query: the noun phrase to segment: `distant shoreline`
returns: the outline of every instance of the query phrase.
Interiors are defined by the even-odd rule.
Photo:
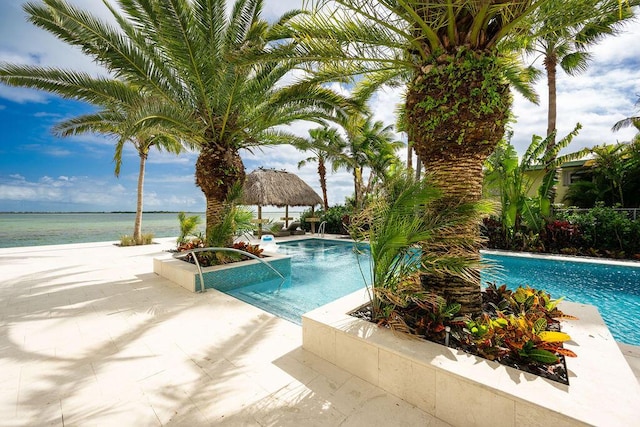
[[[0,214],[135,214],[135,211],[0,211]],[[177,214],[181,211],[144,211],[143,214],[150,213]],[[189,212],[187,213],[192,213],[205,214],[205,212]]]

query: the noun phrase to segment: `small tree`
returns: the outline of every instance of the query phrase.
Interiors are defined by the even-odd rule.
[[[540,232],[546,219],[551,216],[551,201],[549,197],[550,190],[553,186],[556,178],[556,171],[563,163],[583,157],[590,152],[586,149],[558,157],[557,152],[568,146],[581,128],[581,124],[577,124],[574,130],[549,149],[547,140],[555,135],[545,138],[534,135],[528,149],[519,161],[515,148],[508,142],[499,148],[487,161],[485,183],[487,187],[495,189],[499,196],[501,209],[500,214],[505,239],[510,242],[514,235],[521,227],[523,220],[534,232]],[[531,169],[535,166],[541,167],[546,171],[536,197],[529,197],[528,193],[533,183],[527,177],[525,172]]]
[[[149,154],[152,148],[178,154],[182,152],[184,147],[167,129],[159,126],[151,126],[143,128],[135,128],[137,120],[146,115],[146,110],[153,104],[161,103],[162,99],[147,95],[132,84],[123,81],[98,79],[85,76],[84,81],[86,94],[82,96],[76,92],[79,88],[60,88],[55,91],[69,97],[74,97],[86,100],[102,108],[97,112],[83,115],[63,121],[55,125],[53,129],[54,133],[64,137],[86,133],[99,133],[117,138],[114,156],[116,178],[120,173],[124,147],[126,143],[130,143],[134,146],[139,157],[139,170],[138,174],[136,212],[133,236],[134,243],[139,245],[143,243],[142,230],[142,222],[144,191],[144,182],[146,163]]]

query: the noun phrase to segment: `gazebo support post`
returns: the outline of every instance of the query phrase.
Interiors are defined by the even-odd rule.
[[[288,205],[285,205],[285,228],[288,228],[289,224],[289,220]]]
[[[311,227],[312,235],[315,234],[315,222],[311,222]],[[312,218],[315,217],[314,214],[314,206],[311,206],[311,216]]]
[[[258,205],[258,238],[261,238],[262,236],[262,206],[260,205]]]

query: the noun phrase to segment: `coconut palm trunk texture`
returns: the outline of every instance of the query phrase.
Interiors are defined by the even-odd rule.
[[[443,192],[442,208],[478,201],[482,198],[483,164],[504,135],[504,126],[511,103],[511,97],[506,83],[500,78],[496,56],[491,52],[484,54],[470,52],[461,54],[443,55],[437,58],[436,63],[423,67],[410,84],[406,99],[406,110],[415,151],[421,160],[426,173]],[[471,279],[465,279],[452,274],[426,273],[421,278],[423,287],[451,301],[456,301],[462,305],[461,314],[477,314],[481,312],[480,270],[474,269]],[[468,243],[460,246],[458,255],[473,261],[479,260],[479,224],[470,222],[448,232],[460,236],[468,236]],[[425,244],[422,250],[448,255],[450,251],[446,244],[447,236],[437,236],[434,242]]]

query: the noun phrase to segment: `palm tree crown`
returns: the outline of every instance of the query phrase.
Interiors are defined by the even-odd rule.
[[[588,50],[605,37],[618,34],[624,24],[634,17],[631,7],[639,5],[640,0],[629,0],[627,7],[621,8],[619,0],[568,0],[553,0],[540,7],[529,19],[532,27],[529,35],[524,38],[527,52],[542,57],[547,77],[548,93],[548,109],[547,132],[549,150],[553,150],[555,143],[554,131],[556,130],[557,114],[557,68],[558,64],[569,76],[585,72],[592,57]],[[555,190],[551,193],[552,203],[555,196]]]
[[[327,162],[333,164],[339,157],[346,145],[346,143],[336,128],[328,128],[327,126],[309,130],[310,140],[305,140],[302,144],[297,144],[297,148],[303,151],[309,151],[314,155],[298,162],[299,169],[310,162],[318,162],[318,172],[321,188],[323,195],[323,206],[325,211],[329,208],[328,201],[326,175],[326,168]]]
[[[476,201],[482,197],[482,165],[502,137],[511,104],[507,80],[519,82],[515,87],[531,94],[525,75],[517,73],[510,53],[500,49],[502,42],[526,31],[529,24],[523,19],[547,0],[474,1],[470,0],[414,1],[320,0],[312,3],[314,11],[310,16],[298,17],[289,22],[290,37],[297,42],[295,54],[317,66],[316,79],[358,80],[355,94],[364,98],[385,84],[406,84],[405,121],[408,138],[433,180],[444,192],[443,206]],[[478,312],[480,308],[479,273],[461,275],[423,276],[423,285],[446,298],[460,302],[463,312]],[[457,229],[456,233],[474,235],[478,233],[478,226],[470,223]],[[479,260],[478,248],[467,248],[466,257]],[[425,252],[447,250],[443,248],[425,246]],[[284,58],[291,52],[281,49]],[[476,277],[470,281],[459,277]]]
[[[169,1],[117,0],[120,11],[106,3],[118,26],[112,26],[62,0],[44,0],[43,3],[28,3],[25,7],[31,21],[71,45],[76,46],[106,68],[115,78],[125,79],[143,91],[148,92],[162,101],[144,106],[131,133],[146,127],[165,126],[177,138],[200,150],[196,168],[196,183],[202,190],[207,200],[207,234],[222,221],[226,197],[233,185],[244,180],[244,168],[238,150],[259,145],[290,141],[293,136],[273,128],[300,119],[329,117],[345,105],[337,95],[315,84],[283,85],[283,78],[295,68],[293,61],[265,61],[247,64],[246,58],[264,50],[268,44],[280,36],[260,16],[263,2],[259,0],[237,0],[228,14],[226,0]],[[91,90],[84,85],[84,76],[71,71],[4,65],[0,66],[0,80],[6,83],[49,90],[65,96],[91,101]],[[284,16],[280,24],[297,15],[295,11]]]
[[[67,136],[90,132],[108,135],[117,138],[114,156],[115,168],[115,175],[119,176],[122,160],[123,150],[126,143],[130,142],[135,148],[139,157],[139,169],[137,191],[136,213],[133,236],[134,241],[138,244],[142,244],[142,220],[144,179],[146,163],[151,148],[168,151],[177,154],[183,151],[183,145],[162,127],[138,129],[134,134],[130,130],[139,118],[139,110],[151,103],[162,101],[145,95],[130,84],[116,80],[102,82],[104,87],[112,96],[105,96],[101,103],[97,98],[93,100],[94,104],[100,104],[102,109],[96,112],[82,115],[61,122],[54,126],[54,133],[60,136]]]

